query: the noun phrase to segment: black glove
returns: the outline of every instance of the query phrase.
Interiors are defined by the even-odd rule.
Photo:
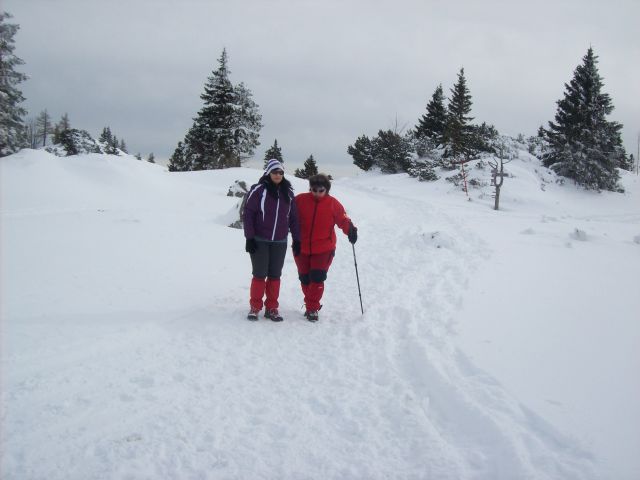
[[[350,224],[349,231],[347,235],[350,243],[355,244],[357,240],[357,231],[358,229],[352,224]]]
[[[292,249],[294,257],[299,255],[301,250],[301,244],[299,240],[294,240],[292,243]]]
[[[255,239],[253,238],[249,238],[251,239],[246,239],[246,244],[245,249],[247,253],[254,254],[257,249],[257,243]]]

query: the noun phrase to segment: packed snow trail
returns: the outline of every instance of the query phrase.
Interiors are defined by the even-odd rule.
[[[452,342],[453,318],[463,299],[465,286],[478,263],[486,261],[488,246],[446,212],[389,187],[375,178],[336,181],[332,191],[343,203],[359,228],[358,259],[365,314],[360,309],[350,244],[341,236],[327,282],[320,323],[311,324],[302,317],[302,298],[291,254],[286,258],[281,295],[282,323],[245,321],[250,270],[241,231],[225,228],[223,220],[233,202],[223,192],[238,176],[250,182],[259,172],[242,169],[175,176],[137,163],[136,183],[128,175],[123,159],[85,158],[96,164],[46,158],[28,152],[3,164],[3,182],[15,181],[3,203],[3,280],[7,302],[3,310],[2,401],[3,434],[2,471],[5,478],[28,479],[113,478],[452,479],[596,479],[592,458],[575,439],[566,438],[510,396],[492,377],[478,370]],[[48,202],[34,201],[20,182],[26,172],[34,186],[51,189]],[[44,181],[52,176],[58,181],[51,187]]]

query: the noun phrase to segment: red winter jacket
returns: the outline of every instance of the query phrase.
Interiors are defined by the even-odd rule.
[[[317,200],[311,192],[299,194],[295,198],[300,227],[301,253],[308,255],[324,253],[336,249],[336,237],[334,229],[336,225],[346,234],[348,234],[351,221],[347,215],[344,208],[338,200],[327,194]]]

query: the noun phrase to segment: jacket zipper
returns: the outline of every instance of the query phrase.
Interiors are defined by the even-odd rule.
[[[278,198],[276,206],[276,213],[273,230],[272,235],[272,242],[275,238],[275,236],[278,218],[280,197],[279,192],[278,193]]]
[[[318,204],[318,202],[314,200],[314,210],[310,232],[309,245],[310,245],[309,252],[310,256],[312,253],[311,247],[312,245],[312,237],[313,231],[316,215]]]

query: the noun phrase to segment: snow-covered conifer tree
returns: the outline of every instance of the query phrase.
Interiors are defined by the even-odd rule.
[[[379,167],[383,173],[394,173],[407,172],[412,165],[412,160],[411,155],[413,151],[411,140],[392,130],[384,131],[380,130],[377,137],[372,142],[372,151],[375,165]]]
[[[245,160],[253,156],[256,147],[260,145],[259,138],[259,133],[262,126],[262,117],[258,110],[258,106],[253,99],[253,93],[241,82],[234,88],[236,107],[234,128],[235,152],[238,162],[235,166],[239,166]]]
[[[415,133],[416,137],[426,137],[432,140],[436,146],[443,145],[447,142],[445,136],[447,120],[447,111],[444,104],[444,95],[441,83],[436,89],[426,108],[427,112],[421,117],[418,124],[415,128]]]
[[[201,97],[204,103],[184,141],[184,152],[191,169],[198,170],[234,167],[240,166],[243,160],[251,156],[258,144],[259,132],[262,126],[257,104],[253,101],[251,91],[242,83],[234,87],[229,78],[228,58],[225,48],[218,62],[219,66],[208,79]]]
[[[564,97],[557,102],[558,107],[555,117],[555,122],[549,122],[549,128],[543,132],[549,146],[543,157],[544,165],[551,168],[560,175],[571,179],[588,189],[605,190],[616,190],[619,177],[617,168],[625,164],[626,156],[620,133],[622,125],[614,121],[609,121],[605,118],[614,110],[610,96],[602,91],[603,83],[597,67],[597,57],[590,46],[581,64],[575,69],[573,78],[565,87]]]
[[[12,16],[5,12],[0,12],[0,157],[8,155],[17,151],[21,148],[27,146],[27,129],[23,119],[27,112],[19,105],[25,100],[18,87],[20,83],[27,79],[26,75],[15,70],[16,66],[24,64],[23,60],[14,55],[14,37],[20,26],[6,22]]]
[[[446,140],[447,144],[446,147],[445,156],[457,159],[470,153],[470,129],[469,122],[474,118],[467,115],[471,112],[472,101],[470,93],[466,83],[466,79],[464,75],[464,68],[461,69],[458,75],[458,80],[451,91],[451,97],[449,101],[447,111]]]

